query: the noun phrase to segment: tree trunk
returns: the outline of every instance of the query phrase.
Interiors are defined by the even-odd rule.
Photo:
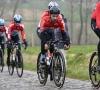
[[[83,28],[83,23],[82,10],[82,0],[80,0],[80,20],[81,24],[79,34],[77,44],[80,45],[81,43],[82,34]]]
[[[71,39],[73,42],[73,0],[70,0],[71,8],[71,20],[70,24],[71,32]]]
[[[19,1],[20,0],[18,0],[15,2],[15,6],[13,12],[12,19],[12,21],[15,14],[18,7]]]
[[[1,0],[0,5],[0,9],[1,13],[0,11],[0,17],[2,17],[4,13],[6,4],[6,1],[2,0]]]
[[[88,9],[87,5],[88,7],[87,3],[88,4],[87,0],[86,1],[86,11],[85,24],[85,36],[86,34],[85,40],[85,44],[87,44],[87,38],[88,40],[87,36],[88,32],[87,31],[87,26],[88,22],[87,24],[88,20]]]

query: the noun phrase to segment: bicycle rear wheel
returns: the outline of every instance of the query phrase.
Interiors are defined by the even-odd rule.
[[[94,87],[99,88],[100,80],[100,71],[99,73],[97,69],[98,63],[98,53],[96,52],[94,52],[91,57],[90,59],[89,68],[89,75],[91,83],[93,86]]]
[[[10,75],[13,75],[14,69],[14,63],[16,62],[13,62],[12,54],[10,52],[10,66],[8,66],[8,71]]]
[[[39,53],[37,60],[37,72],[39,81],[41,85],[45,85],[47,81],[48,75],[47,71],[46,73],[47,69],[46,71],[46,65],[41,65],[40,63],[40,59],[41,53]]]
[[[2,49],[0,49],[0,70],[2,73],[4,65],[3,53]]]
[[[65,60],[63,54],[58,50],[57,50],[54,57],[53,58],[53,77],[55,84],[58,88],[61,88],[63,85],[65,80],[66,72]]]
[[[23,58],[20,50],[17,50],[16,57],[16,67],[17,73],[19,77],[22,77],[23,73]]]

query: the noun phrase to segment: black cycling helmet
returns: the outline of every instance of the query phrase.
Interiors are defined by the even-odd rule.
[[[54,6],[50,8],[50,14],[60,14],[60,9],[57,7]]]

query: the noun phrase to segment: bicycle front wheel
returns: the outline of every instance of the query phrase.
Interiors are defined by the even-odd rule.
[[[14,63],[11,52],[10,55],[10,59],[11,57],[10,62],[10,66],[8,66],[8,71],[10,75],[13,75],[14,69]]]
[[[17,73],[19,77],[22,77],[23,73],[23,58],[20,50],[17,50],[16,57],[16,67]]]
[[[91,83],[93,86],[94,87],[99,88],[100,80],[100,74],[97,69],[98,63],[98,53],[96,52],[94,52],[91,57],[90,59],[89,68],[89,75]]]
[[[0,71],[2,72],[3,71],[4,63],[3,56],[3,52],[1,48],[0,50]]]
[[[47,81],[48,73],[46,72],[47,70],[46,69],[46,65],[41,65],[40,63],[40,59],[41,53],[39,53],[37,60],[37,71],[38,77],[40,84],[44,86],[45,85]]]
[[[61,51],[57,50],[53,58],[53,77],[55,84],[58,88],[61,88],[63,85],[65,80],[66,72],[65,60],[63,54],[62,55]]]

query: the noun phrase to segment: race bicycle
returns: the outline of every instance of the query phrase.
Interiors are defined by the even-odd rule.
[[[50,69],[52,69],[52,73],[53,79],[55,83],[55,85],[59,88],[61,88],[63,86],[65,79],[66,73],[66,69],[65,60],[63,55],[60,50],[56,49],[55,48],[52,55],[48,60],[48,53],[49,52],[45,53],[45,58],[46,56],[45,60],[45,64],[43,65],[40,64],[40,59],[41,51],[39,54],[37,60],[37,72],[39,81],[41,85],[45,85],[47,81],[48,75],[50,71]],[[49,48],[50,50],[52,44],[54,47],[55,44],[61,42],[58,40],[53,41],[51,40],[50,40],[51,41],[48,41]],[[63,41],[61,41],[63,43],[65,42]],[[48,62],[49,59],[49,64]]]
[[[25,44],[23,43],[16,43],[12,42],[12,46],[10,54],[10,66],[8,66],[8,70],[10,75],[13,75],[14,69],[14,67],[16,67],[17,73],[20,78],[23,74],[23,57],[21,52],[18,47],[18,44]],[[28,47],[23,48],[26,49]]]

